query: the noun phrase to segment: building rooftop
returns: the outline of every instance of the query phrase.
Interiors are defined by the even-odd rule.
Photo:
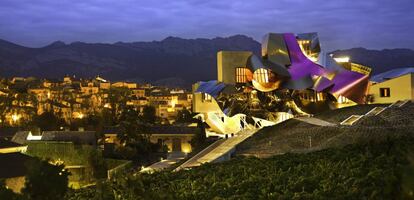
[[[0,139],[3,138],[11,138],[15,135],[18,130],[18,128],[14,127],[1,127],[0,130]]]
[[[410,67],[408,68],[399,68],[395,69],[372,76],[371,81],[379,83],[387,80],[395,78],[401,76],[406,75],[404,74],[414,73],[414,67]]]
[[[195,134],[199,132],[200,130],[200,128],[196,127],[178,126],[162,125],[158,125],[160,126],[152,126],[148,127],[148,130],[149,134]]]
[[[197,92],[203,92],[208,94],[214,97],[217,97],[220,92],[225,88],[225,84],[219,82],[214,80],[210,81],[204,82],[199,82],[199,86],[196,91]]]
[[[19,147],[23,146],[23,145],[16,143],[15,142],[3,139],[0,139],[0,149],[7,148]]]
[[[57,141],[68,142],[72,142],[76,144],[83,144],[96,145],[96,143],[97,139],[94,131],[44,131],[42,134],[41,141]]]
[[[181,126],[161,125],[152,125],[154,126],[149,126],[146,128],[146,132],[149,134],[195,134],[200,132],[200,128],[196,127]],[[103,134],[117,134],[119,131],[119,127],[105,127],[103,131],[102,130]]]
[[[13,142],[20,144],[27,144],[27,138],[30,132],[31,131],[19,131],[17,132],[16,132],[12,139]]]
[[[95,131],[43,131],[41,137],[38,135],[40,138],[35,140],[38,141],[45,141],[66,142],[72,142],[76,144],[81,144],[96,145],[97,141],[96,134],[95,136]],[[20,131],[15,134],[15,135],[12,140],[14,142],[20,144],[26,144],[28,140],[28,136],[30,135],[30,131]]]
[[[0,179],[3,178],[9,178],[25,176],[26,172],[26,163],[34,158],[31,157],[20,153],[7,153],[3,154],[0,154],[0,164],[1,162],[0,169]]]

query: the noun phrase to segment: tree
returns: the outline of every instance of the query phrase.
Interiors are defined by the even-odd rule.
[[[188,110],[185,108],[182,110],[178,111],[176,121],[176,123],[190,123],[195,121],[194,117],[193,119],[193,114]]]
[[[100,179],[108,177],[107,176],[107,167],[103,157],[100,151],[96,150],[92,150],[90,154],[88,155],[89,157],[89,161],[93,170],[94,174],[93,174],[96,179]]]
[[[195,149],[204,147],[206,143],[206,139],[205,124],[200,120],[198,120],[197,127],[198,127],[200,131],[196,133],[195,137],[190,141],[192,147],[197,148]]]
[[[150,143],[150,138],[147,130],[148,128],[147,124],[143,124],[143,119],[146,119],[146,122],[149,123],[153,122],[155,117],[155,109],[152,107],[146,107],[144,110],[144,117],[138,115],[138,112],[131,107],[127,106],[124,110],[121,111],[119,126],[119,131],[117,136],[120,141],[122,145],[117,146],[115,150],[115,156],[125,159],[131,159],[135,161],[143,162],[157,156],[156,154],[161,152],[160,151],[163,147],[157,144]]]
[[[66,125],[64,121],[61,119],[60,119],[51,112],[45,112],[40,115],[35,117],[34,122],[33,120],[34,125],[39,127],[42,131],[49,131],[58,130],[59,128],[60,127]]]
[[[50,200],[61,199],[65,194],[68,188],[68,177],[70,173],[64,169],[64,165],[51,165],[47,160],[33,159],[26,164],[27,170],[25,186],[22,191],[23,195],[28,199],[32,199],[35,200],[39,199],[46,200]]]
[[[127,107],[126,109],[122,111],[120,116],[119,118],[120,122],[119,124],[120,132],[118,136],[118,138],[122,141],[120,142],[126,143],[128,144],[133,143],[141,139],[143,132],[143,126],[139,119],[138,112],[131,108],[132,107]]]
[[[156,112],[155,107],[151,106],[145,106],[143,109],[143,111],[142,118],[141,118],[143,122],[151,124],[154,124],[156,121]]]
[[[111,88],[108,92],[108,102],[110,106],[109,108],[108,108],[111,114],[109,117],[111,117],[110,121],[115,122],[117,122],[121,113],[127,106],[127,102],[130,98],[131,91],[129,89],[123,88]]]

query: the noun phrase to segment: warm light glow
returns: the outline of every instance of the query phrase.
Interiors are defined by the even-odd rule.
[[[307,40],[298,40],[298,43],[300,47],[303,54],[310,60],[314,62],[317,62],[318,60],[318,55],[317,53],[313,53],[310,48],[310,45],[311,41]]]
[[[183,146],[182,148],[182,152],[186,153],[187,154],[191,152],[191,147],[187,146]]]
[[[74,118],[76,118],[81,119],[85,117],[86,116],[82,113],[74,113]]]
[[[17,122],[21,117],[21,116],[17,114],[13,114],[11,117],[14,122]]]
[[[36,140],[41,140],[42,136],[40,135],[34,135],[36,136],[32,135],[32,131],[31,133],[30,131],[26,139],[27,140],[31,141]]]
[[[95,80],[98,80],[105,83],[108,81],[104,79],[99,76],[95,78],[97,79]]]
[[[178,103],[177,99],[173,99],[169,102],[171,103],[171,107],[174,108],[176,107],[174,106]]]
[[[337,57],[333,59],[335,60],[335,61],[339,63],[345,63],[350,61],[350,57]]]

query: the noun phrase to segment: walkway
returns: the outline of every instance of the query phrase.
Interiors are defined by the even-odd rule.
[[[365,114],[365,116],[374,116],[378,115],[386,109],[386,107],[374,107],[374,108]]]
[[[159,162],[153,164],[147,167],[142,168],[140,171],[140,172],[144,172],[151,173],[155,171],[160,171],[170,167],[181,160],[185,158],[185,156],[172,156],[168,158]]]
[[[363,115],[352,115],[340,123],[340,125],[346,125],[350,126],[354,124],[361,119],[366,116],[376,116],[380,114],[385,110],[389,108],[396,107],[401,107],[411,101],[409,100],[407,100],[403,101],[399,100],[395,102],[387,107],[375,107],[365,114]]]
[[[174,170],[174,171],[178,171],[185,168],[188,168],[194,164],[192,163],[197,163],[200,158],[204,157],[204,156],[212,151],[220,145],[226,140],[224,139],[219,139],[212,144],[207,147],[198,153],[194,156],[189,159],[181,165]]]
[[[340,123],[340,125],[345,125],[350,126],[352,125],[361,119],[364,115],[352,115]]]
[[[226,139],[222,139],[220,143],[203,155],[197,156],[199,155],[197,155],[190,159],[182,165],[175,169],[175,171],[178,171],[182,169],[194,167],[199,166],[204,163],[214,162],[227,154],[231,153],[232,150],[239,144],[257,132],[257,130],[243,130],[237,134],[233,137]]]
[[[395,102],[392,104],[388,106],[390,107],[401,107],[405,105],[407,103],[411,101],[412,100],[399,100]]]
[[[311,124],[319,126],[336,126],[336,124],[331,123],[324,120],[318,119],[319,118],[309,117],[298,117],[296,118],[292,118],[294,119],[305,122]]]

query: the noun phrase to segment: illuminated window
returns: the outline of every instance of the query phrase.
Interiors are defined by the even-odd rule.
[[[312,52],[311,45],[311,41],[309,40],[298,40],[298,43],[302,51],[305,55],[309,59],[315,62],[318,60],[318,53],[316,52]]]
[[[325,97],[323,93],[317,93],[317,99],[315,100],[320,101],[324,101],[325,99]]]
[[[247,68],[239,67],[237,68],[236,69],[236,83],[246,83],[247,81],[247,70],[248,70]]]
[[[202,95],[203,102],[211,102],[212,100],[212,96],[208,94],[204,93]]]
[[[257,82],[262,83],[269,83],[269,77],[271,76],[270,72],[272,71],[268,70],[261,68],[262,69],[258,69],[254,74],[255,77],[254,77]]]
[[[345,104],[350,103],[349,99],[347,99],[347,98],[343,96],[339,96],[337,100],[339,102],[337,103]]]
[[[380,97],[390,97],[390,88],[380,88]]]
[[[311,55],[312,51],[311,53],[310,45],[310,41],[308,40],[298,40],[298,42],[301,48],[306,55]]]

